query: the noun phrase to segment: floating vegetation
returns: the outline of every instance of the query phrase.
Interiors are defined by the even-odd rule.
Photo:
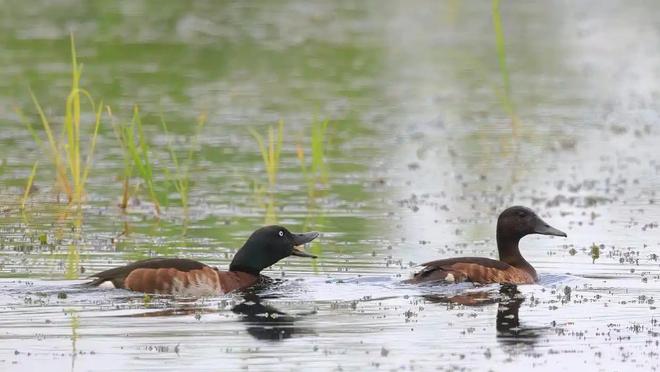
[[[147,293],[144,293],[142,300],[142,305],[146,308],[148,308],[153,301],[153,296]]]
[[[46,134],[49,150],[50,154],[56,173],[56,183],[59,191],[65,193],[70,204],[75,204],[80,208],[85,190],[85,186],[91,166],[102,115],[102,101],[97,105],[89,92],[80,88],[80,80],[83,66],[78,64],[73,34],[71,34],[72,76],[72,84],[66,100],[65,115],[61,136],[55,133],[34,92],[30,91],[31,96],[40,118],[41,123]],[[86,159],[83,166],[81,143],[81,100],[81,96],[87,99],[93,113],[92,129],[89,140]],[[44,147],[40,138],[36,131],[29,121],[24,120],[35,141],[40,147]],[[26,117],[19,112],[19,116]]]
[[[520,123],[515,105],[512,99],[510,79],[506,59],[506,51],[500,11],[500,0],[492,0],[492,14],[493,24],[496,42],[496,47],[499,67],[503,85],[502,92],[499,94],[501,103],[511,120],[512,130],[514,137],[517,135]]]
[[[594,243],[595,244],[592,244],[590,252],[592,260],[592,263],[595,263],[595,260],[599,258],[600,258],[600,247]]]
[[[198,117],[195,134],[193,137],[186,158],[180,161],[175,152],[170,141],[168,144],[168,149],[170,156],[170,158],[174,166],[175,173],[173,174],[166,168],[164,169],[167,177],[174,186],[179,194],[181,205],[184,211],[185,220],[187,220],[189,213],[189,201],[190,179],[190,168],[192,165],[193,159],[198,137],[205,124],[207,119],[206,114],[202,114]],[[166,135],[170,135],[165,121],[161,116],[161,124]]]

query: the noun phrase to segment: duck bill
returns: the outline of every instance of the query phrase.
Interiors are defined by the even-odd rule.
[[[559,236],[563,237],[567,237],[566,233],[551,226],[543,221],[539,219],[539,220],[536,227],[534,231],[534,233],[538,234],[547,235]]]
[[[317,258],[317,256],[305,252],[301,249],[305,244],[310,242],[319,236],[319,232],[308,232],[310,233],[293,234],[293,244],[294,246],[292,250],[291,255],[302,257]]]

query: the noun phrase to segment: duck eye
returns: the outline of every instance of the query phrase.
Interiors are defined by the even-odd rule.
[[[284,232],[283,231],[279,231],[278,235],[281,237],[285,236],[284,235]]]
[[[522,218],[524,218],[526,215],[526,213],[521,211],[522,212],[518,212],[518,216]]]

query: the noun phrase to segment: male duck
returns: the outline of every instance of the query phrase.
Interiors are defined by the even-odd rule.
[[[91,276],[97,278],[88,284],[95,287],[109,282],[115,287],[146,293],[194,296],[202,296],[226,293],[251,286],[257,282],[262,270],[291,255],[316,258],[316,256],[306,253],[298,248],[319,236],[318,232],[294,234],[281,226],[272,225],[261,228],[252,233],[241,249],[235,254],[228,271],[223,271],[194,260],[177,258],[156,258],[143,260],[119,267],[100,272]]]
[[[498,218],[496,236],[499,255],[499,260],[480,257],[463,257],[438,260],[422,264],[425,268],[404,283],[418,284],[437,281],[454,282],[468,281],[485,284],[489,283],[532,284],[536,282],[538,278],[535,269],[521,255],[519,249],[519,240],[528,234],[540,234],[567,237],[565,233],[547,224],[530,209],[522,206],[514,206],[503,211]]]

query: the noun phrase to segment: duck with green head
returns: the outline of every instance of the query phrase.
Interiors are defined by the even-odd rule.
[[[318,231],[298,234],[292,233],[282,226],[274,225],[260,228],[253,233],[235,255],[231,263],[228,271],[222,271],[195,260],[178,258],[155,258],[143,260],[97,273],[90,277],[96,278],[88,285],[97,286],[110,285],[115,288],[121,288],[145,293],[183,295],[196,297],[221,294],[248,287],[257,283],[262,271],[286,257],[293,256],[317,258],[299,248],[319,236]]]

